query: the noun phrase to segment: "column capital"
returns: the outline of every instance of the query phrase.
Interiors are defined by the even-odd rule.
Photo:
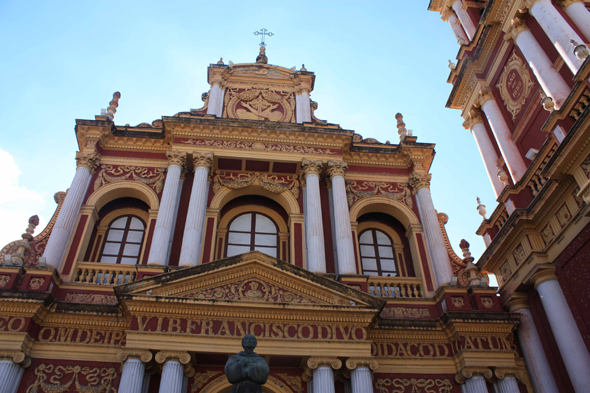
[[[541,284],[545,282],[553,280],[557,280],[555,273],[555,269],[553,266],[552,268],[546,267],[541,267],[535,272],[530,276],[530,282],[534,285],[535,289]]]
[[[526,30],[528,30],[528,27],[526,23],[523,19],[516,17],[512,19],[510,28],[509,29],[504,37],[505,40],[515,40],[520,33]]]
[[[20,365],[21,367],[26,368],[31,365],[31,360],[29,356],[25,352],[17,350],[4,350],[0,352],[0,360],[8,360]]]
[[[151,352],[147,350],[137,349],[124,349],[119,351],[117,355],[118,359],[122,362],[124,362],[128,359],[132,358],[141,360],[143,363],[147,363],[151,361],[153,356]]]
[[[342,367],[342,361],[334,357],[313,357],[307,360],[307,366],[313,370],[317,369],[320,366],[329,366],[336,371]]]
[[[431,175],[430,173],[421,173],[413,172],[409,179],[409,184],[412,189],[413,194],[416,194],[420,189],[425,188],[429,189],[430,185]]]
[[[524,378],[524,374],[522,370],[514,368],[496,368],[494,372],[495,377],[499,379],[503,379],[507,377],[514,377],[519,380],[521,380]]]
[[[310,368],[306,366],[303,373],[302,372],[301,378],[303,382],[310,382],[313,378],[313,374],[311,369]]]
[[[321,172],[323,166],[323,162],[320,160],[311,160],[304,158],[301,165],[303,175],[306,176],[312,174],[319,175]]]
[[[195,151],[192,153],[193,157],[193,163],[195,171],[197,167],[204,167],[210,171],[211,171],[213,164],[213,153],[207,152],[199,152]]]
[[[187,352],[177,351],[160,351],[155,355],[155,359],[157,363],[163,364],[168,360],[178,360],[181,364],[185,365],[190,362],[190,356]]]
[[[455,380],[460,384],[464,384],[466,380],[470,379],[474,376],[482,376],[485,378],[489,379],[493,376],[492,372],[489,368],[481,367],[482,368],[474,367],[464,367],[460,372],[455,375]]]
[[[186,160],[186,152],[182,152],[175,150],[167,150],[166,154],[168,158],[168,162],[169,166],[172,165],[176,165],[182,168],[184,168]]]
[[[330,160],[327,164],[327,173],[330,178],[337,177],[335,176],[340,176],[344,177],[345,173],[348,168],[348,164],[346,162],[342,161],[334,161]]]
[[[505,301],[504,306],[511,312],[518,312],[518,310],[527,309],[529,308],[528,301],[528,297],[526,293],[515,292],[510,295],[510,297]]]
[[[345,362],[346,366],[349,370],[353,370],[357,368],[358,367],[367,367],[371,369],[372,371],[376,371],[378,369],[379,365],[377,360],[373,358],[350,358]]]
[[[445,22],[447,22],[450,17],[454,15],[452,8],[448,7],[444,7],[441,11],[441,19]]]
[[[487,101],[494,100],[494,96],[493,96],[491,88],[486,86],[484,86],[480,88],[478,100],[480,105],[483,106]]]
[[[76,153],[76,157],[75,159],[77,164],[77,168],[84,167],[88,169],[92,174],[99,167],[100,161],[98,153],[94,150],[95,151],[80,151]]]
[[[558,0],[557,3],[559,5],[563,7],[564,9],[571,5],[575,3],[583,3],[583,1],[581,0]]]
[[[471,130],[476,124],[482,123],[483,121],[481,114],[481,110],[474,108],[472,108],[468,113],[467,117],[463,124],[463,128]]]

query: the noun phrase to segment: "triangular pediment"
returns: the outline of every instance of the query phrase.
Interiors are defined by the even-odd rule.
[[[120,298],[147,301],[151,300],[190,303],[229,303],[240,305],[312,307],[333,307],[351,309],[381,309],[384,303],[381,299],[376,298],[326,277],[321,276],[255,251],[237,256],[144,279],[117,287],[115,291]]]

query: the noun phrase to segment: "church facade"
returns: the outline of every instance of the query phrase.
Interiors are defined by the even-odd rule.
[[[449,243],[444,226],[449,217],[435,210],[428,187],[435,146],[407,133],[402,115],[396,114],[399,141],[381,142],[316,118],[317,104],[309,99],[316,79],[312,72],[269,65],[263,47],[255,63],[209,65],[208,72],[209,91],[203,95],[204,107],[133,126],[113,122],[121,95],[116,92],[106,111],[92,120],[76,120],[77,169],[69,190],[55,194],[57,209],[48,226],[35,235],[38,219],[32,216],[21,240],[9,243],[0,251],[0,392],[227,393],[232,389],[222,370],[229,357],[241,350],[241,337],[253,333],[259,341],[256,351],[270,365],[270,376],[262,391],[275,393],[460,392],[533,392],[533,385],[515,332],[521,315],[507,310],[486,276],[474,266],[467,242],[461,242],[462,256],[456,254]]]
[[[477,263],[479,270],[497,275],[503,307],[522,315],[517,333],[533,386],[537,392],[590,392],[590,215],[590,83],[589,79],[590,3],[581,1],[528,0],[524,1],[502,0],[491,1],[431,0],[428,10],[440,12],[443,20],[450,24],[460,46],[456,64],[451,62],[448,82],[454,85],[446,106],[461,110],[465,128],[473,134],[498,202],[497,207],[489,213],[481,201],[477,208],[484,219],[477,231],[488,247]]]

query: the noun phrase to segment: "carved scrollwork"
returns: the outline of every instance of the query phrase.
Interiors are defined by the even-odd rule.
[[[346,361],[346,366],[349,370],[353,370],[357,368],[357,367],[361,367],[365,366],[370,368],[373,372],[377,370],[379,366],[377,360],[372,358],[351,358]]]
[[[120,351],[117,355],[118,359],[122,362],[126,361],[129,358],[135,358],[140,359],[143,363],[147,363],[151,361],[153,356],[151,352],[149,351],[138,349],[125,349]]]
[[[381,196],[404,204],[411,209],[413,208],[413,200],[409,188],[404,184],[382,182],[366,181],[359,181],[354,180],[346,182],[347,200],[350,207],[359,200],[364,198],[376,196]]]
[[[329,160],[327,166],[327,173],[330,178],[332,178],[336,176],[340,176],[344,177],[346,171],[348,167],[348,163],[341,161],[335,161]]]
[[[289,375],[285,373],[277,373],[276,375],[285,381],[293,391],[300,393],[303,392],[302,379],[300,378],[302,377]]]
[[[76,162],[78,168],[83,167],[87,168],[92,174],[95,171],[99,164],[99,154],[95,151],[90,152],[76,152]]]
[[[513,121],[521,109],[532,91],[533,83],[526,65],[520,57],[514,52],[508,61],[502,72],[497,88],[499,89],[501,96],[507,109],[512,115]]]
[[[116,393],[117,389],[111,385],[117,374],[115,368],[94,368],[68,365],[68,366],[40,364],[34,371],[37,377],[34,383],[27,388],[26,393],[63,393],[68,392],[72,384],[74,384],[76,392],[83,393]]]
[[[20,364],[27,363],[27,359],[30,364],[30,361],[25,353],[21,351],[15,350],[4,350],[0,352],[0,359],[3,360],[9,360],[15,363]]]
[[[191,358],[187,352],[175,351],[161,351],[156,354],[155,358],[156,362],[162,364],[170,359],[177,360],[184,365],[189,363]]]
[[[186,152],[182,152],[175,150],[168,150],[166,154],[168,159],[168,164],[171,165],[176,165],[182,168],[186,167],[185,166],[186,160]]]
[[[209,153],[195,152],[197,151],[193,152],[193,164],[195,169],[198,167],[204,167],[208,169],[209,170],[211,170],[213,163],[213,153]]]
[[[423,378],[418,379],[412,378],[413,379],[399,378],[380,378],[376,381],[375,386],[379,393],[405,393],[408,387],[410,388],[409,392],[423,392],[421,391],[432,393],[450,393],[453,387],[451,382],[449,379]]]
[[[116,183],[124,181],[135,181],[146,185],[150,187],[158,194],[160,194],[164,185],[164,169],[159,168],[151,169],[143,167],[129,166],[124,166],[102,165],[94,184],[94,191],[106,184],[112,183]]]
[[[289,92],[269,89],[252,88],[246,90],[234,88],[228,88],[225,94],[225,107],[223,117],[257,120],[265,120],[285,122],[294,122],[295,118],[294,114],[295,102],[293,94]]]
[[[323,164],[321,160],[317,160],[313,161],[305,158],[302,161],[302,171],[304,176],[311,174],[319,175],[321,173]]]
[[[409,179],[409,183],[412,188],[413,193],[416,194],[420,189],[425,188],[429,188],[430,186],[431,174],[429,173],[423,173],[425,174],[417,173],[413,173]]]
[[[191,393],[194,393],[201,388],[202,388],[205,383],[220,373],[219,371],[210,371],[210,370],[203,373],[196,373],[194,376],[192,385],[191,389]]]
[[[455,380],[460,384],[464,384],[466,380],[471,378],[475,375],[479,375],[484,377],[488,379],[493,377],[493,372],[488,368],[482,368],[464,367],[460,372],[455,375]]]
[[[337,370],[342,367],[342,361],[336,358],[324,357],[313,357],[307,360],[307,366],[313,370],[318,368],[320,366],[329,366],[333,368],[331,369]]]
[[[217,193],[224,187],[231,189],[239,189],[247,187],[254,184],[258,184],[267,191],[278,194],[288,191],[297,199],[299,196],[299,189],[300,183],[295,175],[279,175],[263,174],[256,172],[252,173],[231,173],[220,171],[216,171],[214,179],[213,192]]]

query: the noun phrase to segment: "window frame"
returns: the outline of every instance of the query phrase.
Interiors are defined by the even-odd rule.
[[[148,228],[146,221],[136,214],[125,212],[112,218],[109,223],[102,239],[102,243],[100,247],[100,250],[97,256],[97,262],[112,265],[140,265],[145,241]],[[123,237],[121,241],[108,241],[108,235],[111,229],[111,225],[123,217],[127,217],[128,219],[125,225]],[[135,242],[127,243],[126,241],[130,231],[139,232],[138,230],[129,229],[133,218],[136,218],[143,224],[144,228],[142,232],[142,237],[140,242]],[[104,262],[101,261],[104,254],[104,250],[107,243],[119,243],[120,245],[119,251],[116,257],[117,259],[116,263]],[[140,246],[138,254],[134,257],[122,255],[127,244],[139,244]],[[122,258],[136,258],[137,262],[134,264],[128,264],[122,263]],[[116,256],[108,254],[107,257],[114,257]],[[120,230],[120,228],[113,228],[116,230]]]
[[[259,246],[257,247],[269,248],[273,248],[276,250],[276,254],[275,258],[281,259],[281,249],[280,228],[277,222],[270,216],[262,212],[254,210],[246,210],[235,215],[228,223],[227,228],[226,239],[224,247],[224,258],[228,258],[228,249],[230,245],[241,246],[246,246],[245,244],[231,243],[229,241],[229,237],[231,233],[248,233],[251,237],[249,246],[250,248],[250,252],[255,251],[256,243],[256,234],[267,235],[275,235],[276,239],[276,244],[274,247],[268,246]],[[250,222],[251,232],[241,231],[236,231],[230,229],[234,221],[240,217],[246,215],[247,213],[252,215]],[[270,220],[275,227],[275,233],[263,232],[256,232],[256,215],[261,215]]]
[[[363,263],[362,246],[373,246],[375,255],[371,257],[364,256],[367,258],[374,258],[376,262],[376,270],[366,270],[372,272],[377,272],[376,277],[387,277],[385,274],[392,274],[392,272],[388,270],[384,275],[381,263],[381,259],[389,260],[393,260],[395,268],[395,275],[391,277],[401,277],[401,273],[395,246],[396,243],[388,233],[380,228],[377,228],[373,226],[370,226],[362,230],[358,235],[358,241],[360,265],[362,274],[365,274],[365,269]],[[378,231],[386,236],[390,240],[390,245],[386,245],[391,247],[393,258],[384,258],[379,256],[379,246],[384,246],[377,243],[376,231]],[[371,232],[373,243],[371,244],[365,243],[361,243],[361,239],[362,235],[370,230]]]

